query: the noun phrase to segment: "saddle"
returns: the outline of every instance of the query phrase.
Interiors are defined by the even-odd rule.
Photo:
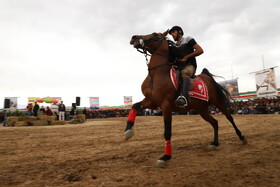
[[[206,101],[208,101],[209,100],[208,89],[205,83],[200,77],[196,76],[193,78],[192,78],[194,85],[191,89],[190,87],[189,96],[190,97],[191,97]],[[180,73],[177,73],[176,69],[172,68],[170,70],[170,77],[173,84],[176,90],[179,90],[180,85],[180,81],[179,81],[181,78]]]

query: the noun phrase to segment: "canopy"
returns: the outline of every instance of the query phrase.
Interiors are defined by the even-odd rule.
[[[40,103],[46,102],[44,103],[54,103],[55,104],[59,101],[51,97],[45,97],[43,98],[42,98],[36,101]]]

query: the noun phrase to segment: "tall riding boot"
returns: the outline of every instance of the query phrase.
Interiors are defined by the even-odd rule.
[[[175,104],[178,106],[186,106],[188,105],[188,101],[189,93],[188,93],[190,86],[190,78],[187,78],[183,79],[183,80],[180,96],[176,99]]]

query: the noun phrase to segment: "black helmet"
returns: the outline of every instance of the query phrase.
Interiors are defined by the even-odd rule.
[[[173,30],[181,31],[183,37],[184,33],[182,29],[180,26],[174,26],[169,30],[169,34],[171,34],[171,32],[175,31]]]

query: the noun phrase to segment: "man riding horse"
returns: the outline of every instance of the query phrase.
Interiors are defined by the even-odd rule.
[[[172,36],[175,41],[172,46],[173,46],[173,50],[171,50],[172,55],[176,57],[174,58],[178,58],[178,63],[177,64],[179,69],[181,73],[182,82],[180,92],[180,96],[176,99],[175,104],[178,106],[187,106],[188,104],[188,92],[190,88],[191,84],[191,78],[194,77],[196,70],[197,66],[195,57],[201,55],[203,52],[203,50],[199,44],[192,37],[188,36],[183,36],[184,34],[182,28],[178,26],[173,26],[169,32]]]
[[[166,37],[168,33],[167,31],[163,33],[154,33],[146,35],[133,35],[130,41],[130,44],[137,49],[142,49],[144,54],[147,56],[147,51],[152,54],[149,63],[147,63],[148,70],[148,74],[142,83],[141,90],[144,96],[143,100],[133,104],[129,112],[124,135],[126,141],[134,136],[134,125],[137,114],[147,108],[152,109],[160,108],[162,112],[164,125],[164,136],[165,142],[164,151],[165,149],[164,155],[157,160],[156,167],[166,167],[168,162],[172,157],[172,147],[171,143],[172,131],[172,112],[178,112],[188,110],[194,110],[201,115],[204,120],[210,123],[213,128],[214,136],[214,140],[210,143],[209,147],[211,150],[219,146],[218,133],[218,121],[214,119],[212,115],[209,114],[209,106],[212,105],[217,107],[226,117],[233,127],[240,140],[246,145],[247,141],[245,137],[237,127],[228,109],[230,95],[229,95],[228,91],[215,81],[212,74],[205,68],[203,70],[201,74],[197,76],[201,83],[205,84],[205,90],[209,96],[206,100],[190,97],[188,105],[182,111],[181,107],[176,106],[174,100],[178,94],[173,81],[173,73],[170,77],[172,71],[173,58],[180,58],[182,61],[176,64],[182,72],[185,79],[190,79],[194,75],[196,66],[195,57],[201,54],[203,51],[199,45],[190,37],[183,38],[183,32],[181,28],[176,27],[171,29],[170,33],[174,38],[178,46],[181,46],[185,54],[172,56],[172,52],[176,52],[181,47],[171,47]],[[182,95],[187,93],[187,86],[191,86],[185,81],[182,91],[186,90]],[[184,74],[185,67],[192,67],[192,73],[188,73]],[[183,68],[177,65],[183,64]],[[192,66],[188,66],[189,62]],[[193,80],[188,82],[194,82]]]

